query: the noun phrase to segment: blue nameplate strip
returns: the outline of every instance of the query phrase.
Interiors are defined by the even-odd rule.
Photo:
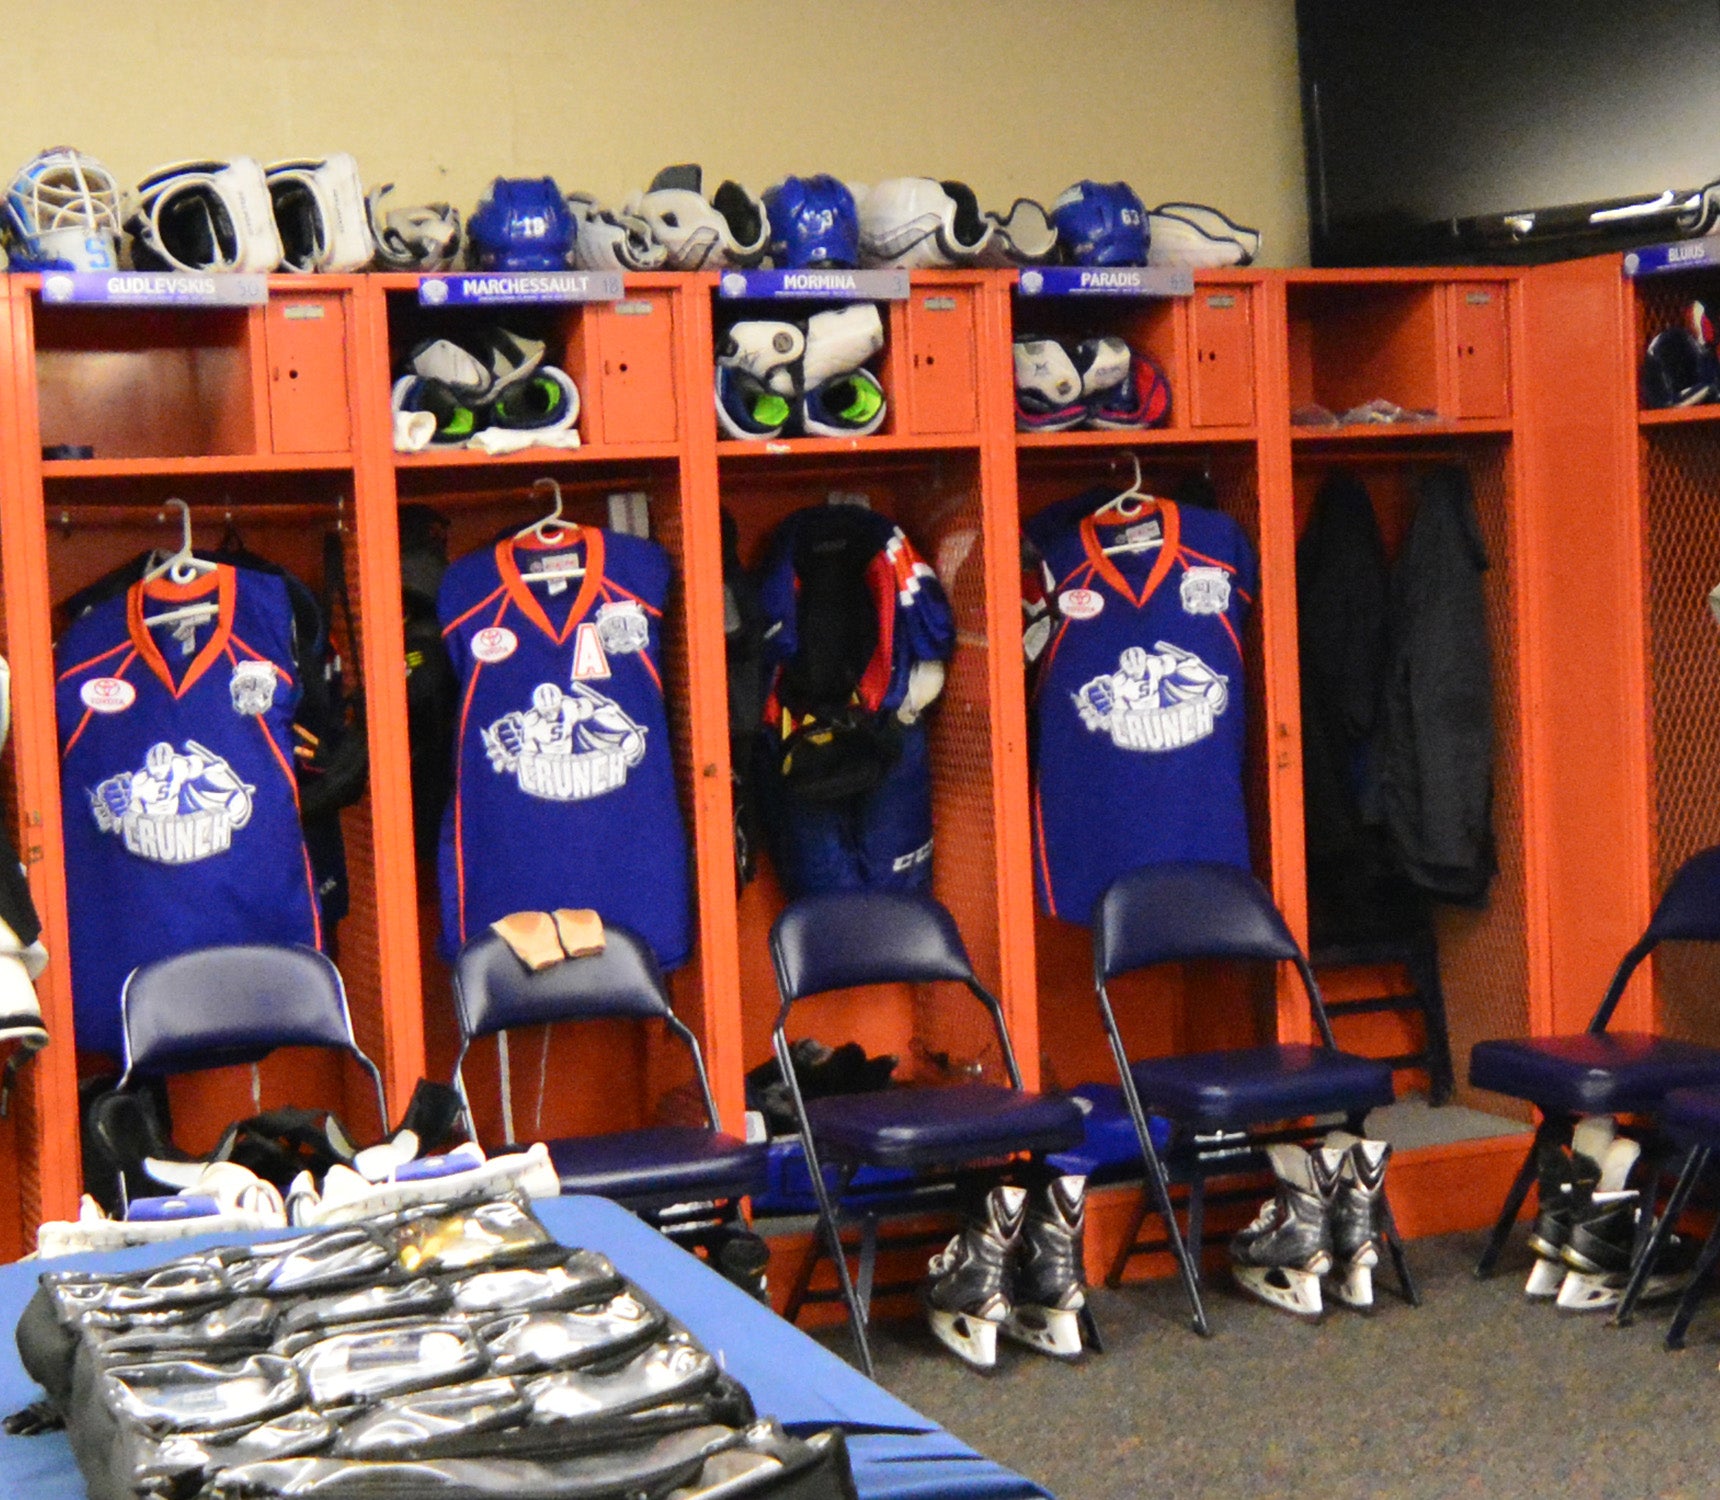
[[[1653,245],[1628,252],[1623,257],[1624,274],[1628,277],[1642,277],[1720,264],[1720,235],[1711,235],[1697,239]]]
[[[428,307],[566,303],[619,301],[624,294],[622,273],[615,271],[539,271],[535,272],[492,272],[446,275],[429,275],[419,278],[418,303]]]
[[[1019,273],[1018,290],[1022,296],[1109,296],[1133,298],[1188,297],[1193,293],[1193,274],[1191,268],[1180,266],[1151,267],[1049,267],[1025,269]]]
[[[267,277],[254,274],[211,274],[148,272],[48,272],[42,273],[42,301],[53,304],[76,303],[118,306],[181,307],[238,307],[264,305],[268,298]]]
[[[723,298],[741,300],[815,299],[885,301],[906,300],[910,291],[908,271],[899,269],[867,270],[808,269],[804,270],[729,270],[721,273],[718,292]]]

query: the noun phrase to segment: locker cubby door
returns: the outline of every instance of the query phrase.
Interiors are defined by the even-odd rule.
[[[1511,415],[1509,339],[1509,284],[1501,281],[1464,281],[1451,283],[1446,289],[1449,329],[1447,344],[1451,382],[1450,415],[1458,419],[1502,419]]]
[[[827,504],[832,492],[863,496],[870,509],[898,525],[942,581],[954,613],[957,642],[940,698],[928,712],[933,824],[931,893],[953,913],[981,982],[996,994],[1005,991],[1000,916],[1001,851],[997,842],[998,792],[994,745],[996,710],[992,699],[986,525],[982,509],[978,450],[950,449],[828,461],[724,453],[720,477],[721,503],[736,525],[740,561],[751,570],[765,566],[777,526],[802,508]],[[890,985],[841,992],[799,1004],[790,1020],[790,1039],[812,1037],[829,1046],[856,1041],[869,1055],[897,1057],[896,1078],[935,1083],[976,1076],[995,1082],[1005,1077],[987,1014],[958,986]],[[770,927],[788,899],[765,840],[756,875],[740,896],[739,913],[743,1055],[748,1069],[768,1061],[778,997],[768,947]]]
[[[1191,424],[1197,427],[1251,426],[1255,419],[1254,336],[1256,287],[1247,283],[1201,281],[1188,301],[1190,362],[1188,397]]]
[[[1394,562],[1414,515],[1417,477],[1433,465],[1453,464],[1467,473],[1488,561],[1483,585],[1492,679],[1494,739],[1492,819],[1498,871],[1480,910],[1435,903],[1434,913],[1452,1056],[1459,1061],[1457,1099],[1497,1114],[1513,1109],[1494,1096],[1474,1094],[1463,1081],[1461,1062],[1478,1039],[1528,1035],[1536,976],[1530,945],[1529,841],[1533,838],[1525,784],[1522,682],[1526,659],[1520,620],[1522,580],[1511,444],[1506,436],[1480,436],[1439,443],[1404,433],[1366,444],[1306,434],[1296,439],[1294,490],[1297,535],[1302,535],[1321,485],[1339,469],[1359,477],[1372,501],[1389,557]],[[1400,1012],[1340,1019],[1338,1043],[1364,1053],[1383,1056],[1419,1050],[1422,1024]],[[1329,971],[1321,977],[1334,999],[1346,998],[1378,976]],[[1419,1074],[1399,1082],[1424,1086]]]
[[[401,464],[395,477],[399,504],[429,506],[446,520],[450,561],[487,547],[546,515],[549,498],[528,488],[539,475],[552,475],[563,489],[565,516],[586,525],[612,526],[611,494],[643,495],[650,537],[667,551],[674,572],[662,628],[662,675],[680,812],[696,865],[715,863],[724,880],[733,881],[729,826],[713,827],[700,792],[706,773],[694,745],[697,689],[691,678],[690,633],[699,627],[685,607],[690,545],[680,470],[673,460],[621,464],[540,454],[536,463],[467,464],[455,454],[452,462]],[[487,1146],[703,1119],[685,1049],[656,1026],[619,1021],[599,1021],[513,1031],[504,1049],[491,1040],[475,1044],[465,1066],[479,1137]],[[458,1041],[450,964],[442,948],[436,828],[420,831],[426,855],[415,863],[427,1065],[431,1078],[450,1079]],[[699,1037],[708,1059],[713,1051],[706,971],[710,944],[694,879],[694,943],[690,959],[669,976],[675,1009]],[[521,858],[521,850],[498,850],[497,858]],[[592,848],[588,858],[601,861],[602,849]]]
[[[919,434],[977,434],[978,427],[977,339],[980,290],[972,278],[918,276],[904,310],[908,351],[906,396],[912,430]]]

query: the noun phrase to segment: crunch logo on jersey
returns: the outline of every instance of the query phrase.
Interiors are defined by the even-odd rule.
[[[1121,653],[1118,671],[1091,678],[1072,698],[1084,725],[1091,731],[1108,733],[1117,749],[1163,753],[1190,745],[1211,735],[1228,703],[1228,680],[1193,654],[1162,640],[1151,650],[1131,646]]]
[[[101,832],[118,834],[128,852],[156,863],[177,865],[193,863],[225,852],[231,845],[233,832],[246,826],[251,817],[255,787],[244,782],[221,756],[192,739],[179,750],[165,740],[149,747],[142,769],[110,776],[90,792],[92,814]]]
[[[624,787],[628,771],[644,759],[647,732],[612,700],[577,679],[565,690],[553,682],[540,684],[533,691],[531,709],[507,713],[482,731],[484,747],[495,772],[513,776],[520,791],[539,799],[559,802],[584,801]]]

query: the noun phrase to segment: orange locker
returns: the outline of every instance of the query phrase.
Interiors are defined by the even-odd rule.
[[[978,428],[976,323],[980,289],[973,284],[961,285],[952,280],[948,284],[916,285],[907,303],[908,379],[907,400],[914,432],[925,434],[975,434]]]
[[[1255,416],[1253,310],[1255,290],[1247,284],[1201,284],[1190,300],[1192,362],[1189,381],[1190,420],[1195,427],[1250,426]]]
[[[1447,288],[1453,390],[1450,415],[1458,419],[1506,418],[1511,412],[1508,313],[1509,284],[1501,282],[1456,282]]]
[[[348,351],[355,341],[348,323],[348,297],[295,291],[271,298],[265,313],[268,392],[272,452],[281,454],[349,452],[353,445],[347,374]]]

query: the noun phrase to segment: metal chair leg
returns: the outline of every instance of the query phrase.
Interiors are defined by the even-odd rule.
[[[826,1234],[829,1252],[834,1262],[840,1289],[848,1311],[850,1324],[863,1372],[870,1378],[874,1371],[866,1324],[849,1271],[841,1240],[839,1221],[809,1130],[802,1129],[803,1149],[819,1207],[819,1217]],[[847,1174],[844,1175],[838,1191],[846,1186]]]
[[[1669,1351],[1684,1348],[1686,1332],[1702,1295],[1704,1280],[1720,1256],[1720,1224],[1717,1224],[1705,1241],[1694,1267],[1690,1282],[1679,1302],[1665,1338],[1665,1346]]]
[[[875,1279],[878,1245],[878,1217],[874,1213],[863,1216],[856,1291],[860,1308],[860,1320],[869,1328],[870,1310]]]
[[[1544,1116],[1536,1131],[1530,1147],[1506,1197],[1487,1244],[1475,1269],[1476,1278],[1484,1279],[1492,1273],[1535,1178],[1538,1155],[1543,1146],[1558,1139],[1561,1132],[1568,1138],[1570,1126],[1566,1117],[1549,1114]]]
[[[1190,1186],[1190,1194],[1186,1213],[1187,1227],[1186,1237],[1194,1276],[1198,1283],[1202,1278],[1202,1264],[1204,1245],[1204,1219],[1206,1176],[1202,1164],[1197,1160]]]
[[[1612,1322],[1615,1326],[1626,1327],[1633,1322],[1634,1308],[1659,1257],[1664,1249],[1691,1194],[1707,1165],[1710,1153],[1706,1148],[1692,1147],[1686,1156],[1678,1178],[1668,1198],[1665,1210],[1653,1224],[1652,1232],[1633,1260],[1629,1278]]]
[[[1396,1225],[1388,1198],[1382,1193],[1381,1203],[1383,1232],[1392,1261],[1402,1297],[1411,1307],[1419,1307],[1421,1302],[1419,1291],[1409,1267],[1401,1235]]]

